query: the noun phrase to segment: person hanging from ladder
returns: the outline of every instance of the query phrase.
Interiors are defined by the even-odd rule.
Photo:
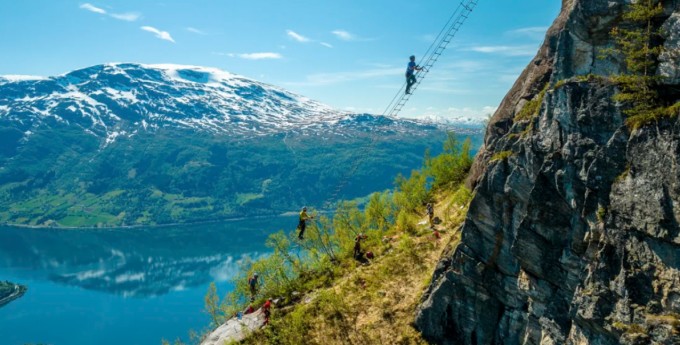
[[[315,217],[313,216],[309,216],[306,211],[307,211],[307,207],[303,207],[302,210],[299,215],[299,219],[298,230],[299,230],[298,237],[301,240],[305,239],[304,238],[304,234],[306,227],[306,222],[308,219],[312,219]]]
[[[423,68],[417,65],[415,61],[416,56],[412,55],[411,57],[410,55],[410,60],[407,66],[406,75],[406,80],[407,86],[406,84],[405,94],[410,94],[410,90],[413,84],[414,85],[417,81],[415,75],[416,71],[419,71],[423,69]]]

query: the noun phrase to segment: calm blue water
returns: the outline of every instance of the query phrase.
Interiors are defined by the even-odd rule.
[[[47,344],[59,345],[160,344],[162,338],[188,340],[189,329],[201,330],[209,324],[209,318],[203,311],[203,298],[210,283],[216,281],[221,297],[232,288],[228,280],[236,273],[238,260],[245,255],[255,257],[267,251],[263,243],[268,235],[281,229],[293,229],[296,225],[296,216],[227,222],[216,224],[160,228],[113,230],[38,230],[0,227],[0,280],[7,280],[28,286],[28,293],[0,309],[0,345]]]

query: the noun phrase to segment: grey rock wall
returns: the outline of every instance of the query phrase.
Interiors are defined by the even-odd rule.
[[[680,123],[677,117],[631,132],[625,125],[625,116],[612,98],[617,91],[615,86],[597,78],[577,78],[589,74],[610,75],[621,71],[621,63],[612,58],[598,59],[599,51],[611,45],[609,34],[625,7],[627,1],[575,0],[564,2],[562,12],[549,32],[542,48],[510,92],[490,123],[485,142],[485,150],[476,159],[476,174],[471,180],[475,193],[462,232],[462,240],[456,250],[442,258],[416,317],[416,325],[427,339],[436,344],[593,344],[680,344]],[[529,121],[514,122],[514,117],[547,83],[550,87],[544,98],[538,115]],[[672,1],[666,4],[665,27],[677,27],[678,4]],[[674,45],[670,38],[679,35],[674,29],[667,32],[666,46]],[[500,152],[512,152],[508,159],[491,159]],[[677,68],[677,64],[667,62],[668,69]],[[670,77],[666,83],[675,88]]]

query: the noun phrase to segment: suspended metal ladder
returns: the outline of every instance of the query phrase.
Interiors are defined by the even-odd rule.
[[[447,23],[435,39],[433,43],[421,59],[418,65],[423,69],[416,72],[416,76],[417,82],[410,88],[410,94],[405,93],[405,83],[401,88],[384,111],[383,115],[393,119],[398,115],[422,81],[427,75],[431,69],[441,56],[444,51],[455,36],[476,6],[479,0],[463,0],[454,12]]]
[[[448,45],[453,39],[476,6],[479,0],[462,0],[450,18],[421,59],[418,65],[423,68],[415,73],[417,81],[411,88],[409,94],[404,93],[406,84],[405,82],[389,104],[380,118],[380,122],[387,120],[396,118],[420,84],[441,56]],[[350,178],[354,175],[359,166],[372,152],[378,141],[378,134],[373,134],[369,145],[363,149],[355,159],[350,167],[343,176],[331,195],[324,204],[323,208],[329,209],[348,183]]]

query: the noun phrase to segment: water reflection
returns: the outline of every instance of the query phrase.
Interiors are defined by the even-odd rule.
[[[211,281],[224,281],[236,274],[237,262],[246,253],[252,256],[262,252],[265,239],[271,233],[295,223],[294,217],[276,217],[266,219],[229,222],[217,224],[159,228],[109,230],[68,230],[0,228],[0,274],[4,271],[12,276],[34,280],[47,280],[61,284],[130,297],[146,297],[162,295],[169,292],[207,284]]]

